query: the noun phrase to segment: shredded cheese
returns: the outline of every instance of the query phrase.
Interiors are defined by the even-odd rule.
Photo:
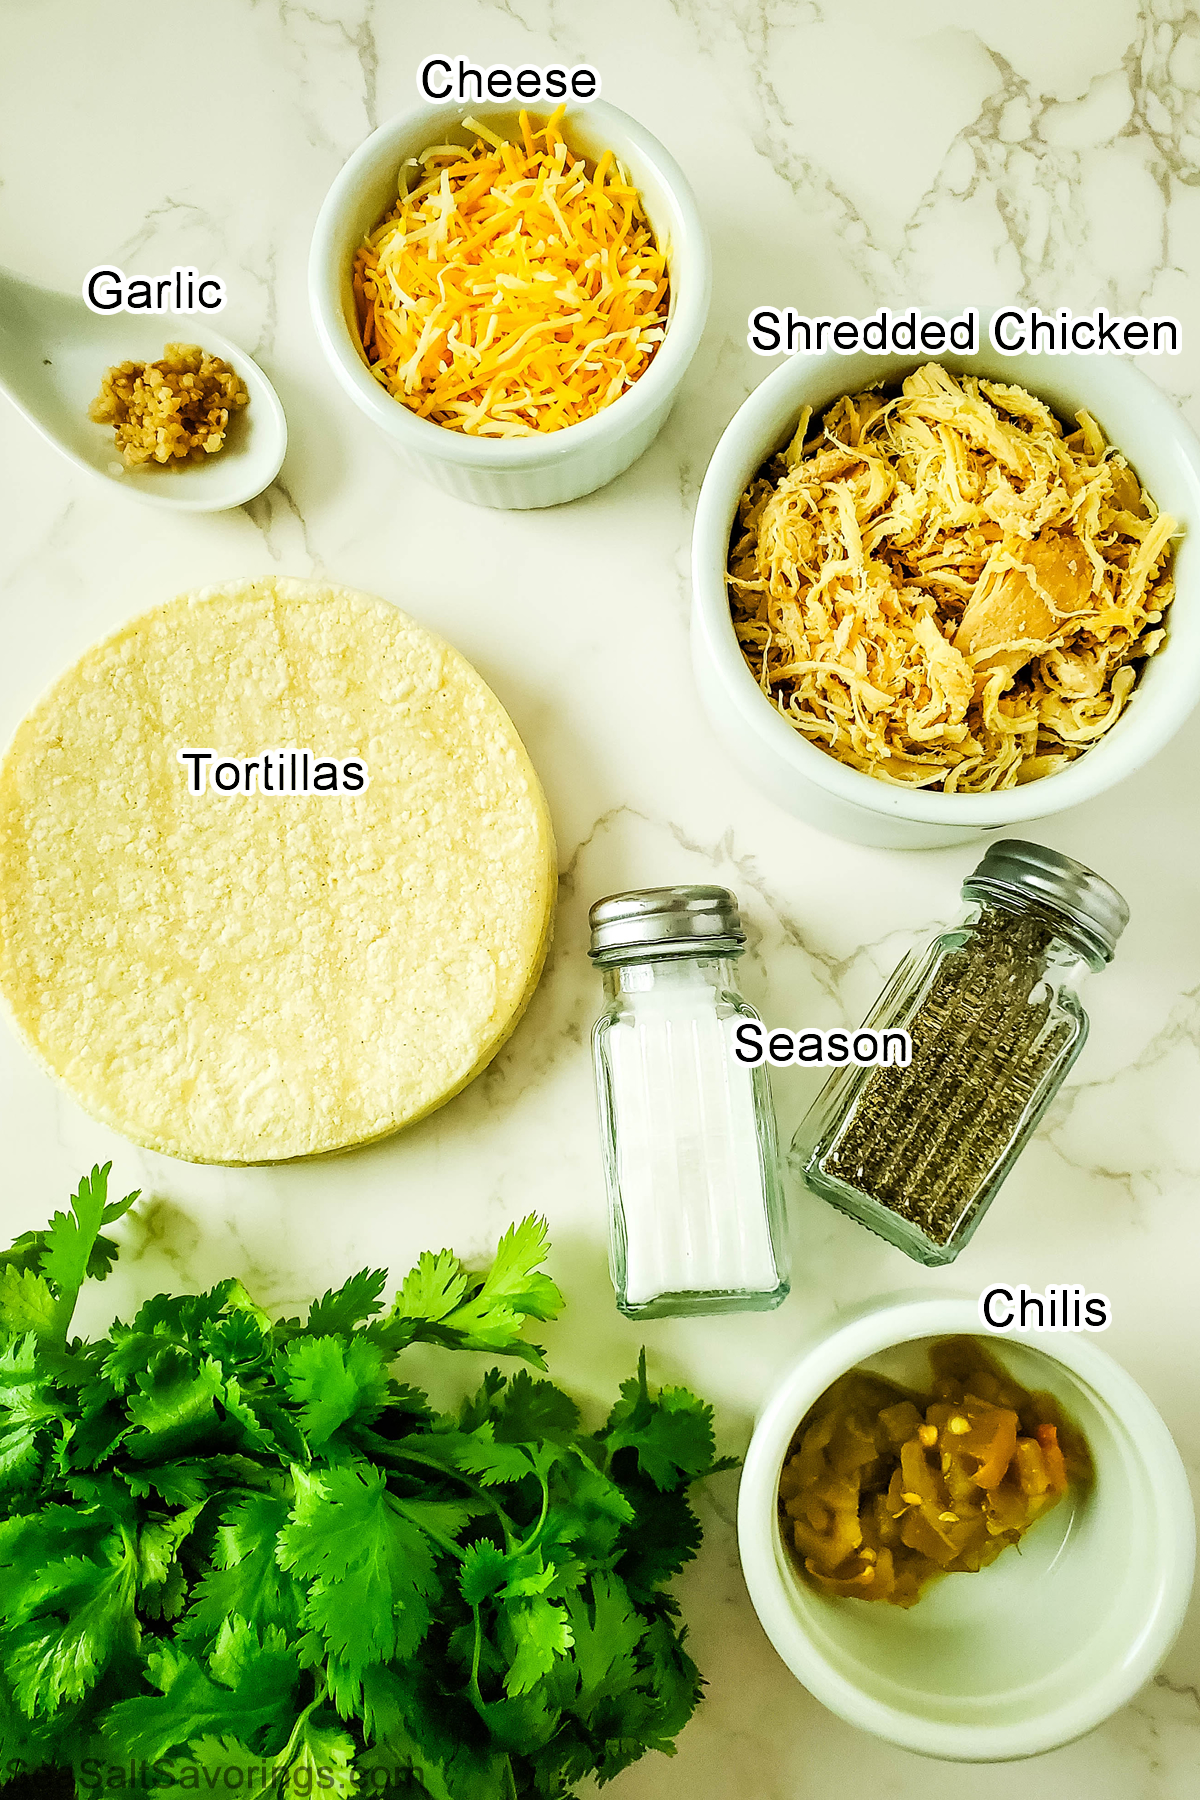
[[[1080,412],[1070,436],[1045,404],[1019,387],[949,373],[933,363],[911,373],[896,394],[867,391],[837,400],[811,435],[807,408],[787,449],[763,470],[742,499],[729,566],[730,607],[743,653],[765,692],[796,730],[844,763],[891,783],[967,792],[997,791],[1054,773],[1095,743],[1117,721],[1135,684],[1140,662],[1159,648],[1174,587],[1165,565],[1178,523],[1160,510],[1088,413]]]
[[[387,391],[417,414],[450,429],[487,437],[517,437],[558,430],[586,419],[610,404],[644,373],[665,333],[669,294],[667,266],[633,185],[610,151],[593,168],[570,152],[559,130],[562,107],[537,132],[521,113],[521,143],[508,143],[475,120],[463,121],[476,135],[474,146],[435,145],[401,170],[399,200],[355,254],[353,280],[361,339],[373,373]]]

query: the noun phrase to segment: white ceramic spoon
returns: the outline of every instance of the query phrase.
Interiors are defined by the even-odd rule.
[[[287,430],[283,408],[270,382],[250,357],[212,329],[200,315],[94,314],[80,298],[44,289],[0,268],[0,387],[43,437],[77,465],[151,506],[189,512],[219,511],[240,505],[260,494],[278,474],[286,450]],[[246,385],[250,402],[232,417],[224,447],[211,457],[174,468],[155,465],[127,470],[117,449],[112,428],[91,422],[87,412],[108,367],[129,360],[157,360],[168,342],[195,342],[226,360]]]

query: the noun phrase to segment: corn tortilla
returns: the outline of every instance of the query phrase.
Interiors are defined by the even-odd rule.
[[[524,748],[498,700],[460,654],[389,604],[352,591],[298,580],[262,579],[185,594],[147,613],[87,652],[24,719],[0,769],[0,989],[26,1042],[88,1111],[139,1144],[192,1161],[243,1164],[310,1156],[378,1139],[436,1109],[484,1067],[511,1032],[538,979],[549,939],[556,883],[553,835],[544,796]],[[359,795],[191,795],[176,750],[196,745],[244,759],[281,746],[366,761],[370,785]]]

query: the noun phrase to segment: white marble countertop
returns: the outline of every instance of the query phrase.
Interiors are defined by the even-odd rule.
[[[483,1255],[507,1221],[535,1207],[548,1214],[568,1318],[547,1333],[553,1374],[582,1395],[608,1396],[646,1342],[653,1376],[690,1383],[717,1401],[724,1447],[742,1449],[758,1402],[805,1335],[852,1303],[897,1288],[976,1291],[989,1279],[1080,1282],[1111,1296],[1115,1322],[1104,1341],[1161,1408],[1194,1474],[1200,1457],[1200,1313],[1194,1296],[1200,1233],[1200,865],[1195,828],[1200,719],[1120,791],[1038,828],[1037,835],[1115,878],[1133,907],[1117,961],[1087,992],[1094,1032],[1072,1078],[974,1243],[951,1271],[925,1273],[811,1197],[792,1195],[795,1291],[775,1316],[632,1326],[612,1306],[586,1032],[600,996],[583,948],[590,901],[621,887],[711,879],[735,888],[751,921],[745,988],[773,1020],[827,1024],[856,1018],[913,936],[952,914],[973,850],[904,854],[843,846],[784,816],[727,766],[697,706],[688,660],[688,533],[697,486],[722,425],[769,366],[743,347],[749,305],[767,300],[821,313],[976,298],[1170,312],[1184,319],[1185,353],[1152,370],[1188,406],[1200,369],[1200,325],[1186,285],[1200,278],[1200,22],[1186,0],[956,0],[611,0],[602,11],[557,0],[447,0],[435,10],[369,1],[9,0],[0,12],[0,262],[69,291],[100,261],[148,274],[187,262],[224,275],[232,296],[220,326],[261,360],[288,409],[292,440],[280,480],[256,503],[223,517],[160,517],[79,474],[0,403],[0,736],[79,650],[134,612],[187,587],[246,573],[320,575],[385,596],[447,636],[469,656],[511,711],[547,787],[561,850],[562,906],[550,968],[518,1032],[488,1073],[438,1115],[396,1139],[325,1165],[214,1171],[143,1153],[90,1121],[0,1032],[0,1133],[7,1165],[1,1236],[41,1222],[97,1158],[151,1197],[130,1237],[141,1250],[105,1303],[239,1272],[264,1303],[293,1308],[368,1260],[400,1272],[429,1244]],[[308,239],[319,202],[345,158],[379,120],[413,104],[420,57],[445,50],[478,60],[596,62],[608,97],[659,134],[692,179],[714,243],[711,323],[671,423],[646,458],[604,492],[548,514],[480,512],[409,480],[337,389],[316,345],[304,291]],[[703,1497],[707,1544],[680,1590],[710,1694],[669,1762],[652,1756],[614,1784],[620,1800],[815,1800],[853,1791],[901,1800],[1001,1799],[1018,1783],[1026,1800],[1194,1800],[1200,1733],[1200,1606],[1156,1682],[1092,1737],[1017,1770],[928,1764],[842,1725],[791,1679],[758,1628],[738,1572],[732,1517],[737,1478],[723,1477]],[[788,1137],[816,1087],[809,1075],[776,1078],[781,1130]]]

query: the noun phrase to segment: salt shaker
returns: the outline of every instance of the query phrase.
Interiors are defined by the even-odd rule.
[[[991,847],[961,890],[968,907],[962,922],[914,951],[900,964],[864,1025],[871,1030],[907,1030],[912,1042],[908,1066],[845,1069],[829,1078],[795,1137],[792,1154],[810,1188],[919,1262],[931,1266],[949,1264],[965,1246],[1084,1045],[1089,1023],[1077,992],[1082,977],[1110,962],[1129,913],[1121,894],[1093,871],[1052,849],[1020,840],[1004,840]]]
[[[610,1261],[618,1308],[630,1318],[771,1309],[787,1297],[784,1210],[772,1102],[764,1068],[747,1068],[733,1058],[729,1020],[758,1017],[736,989],[731,967],[745,943],[736,898],[719,886],[677,886],[624,893],[604,899],[591,908],[591,958],[603,972],[606,1006],[593,1031],[593,1049],[610,1220]]]

